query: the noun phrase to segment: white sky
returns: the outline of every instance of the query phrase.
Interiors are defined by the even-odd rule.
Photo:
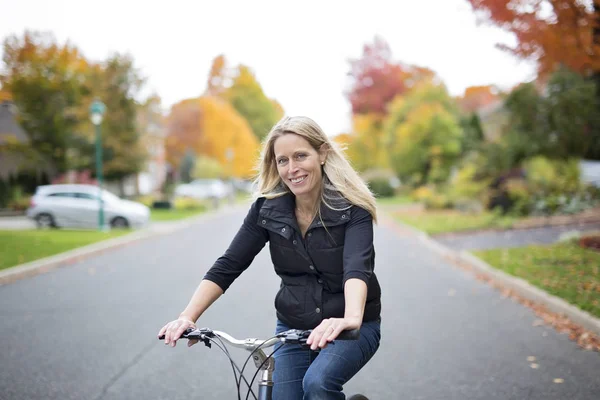
[[[395,60],[432,68],[444,80],[452,95],[460,95],[467,86],[492,84],[507,87],[534,77],[532,65],[518,61],[494,47],[497,42],[511,43],[511,38],[499,30],[477,25],[467,0],[330,1],[326,0],[280,1],[254,0],[171,1],[105,0],[95,2],[78,0],[0,0],[0,39],[14,33],[21,35],[26,28],[53,32],[59,41],[71,40],[90,60],[101,60],[114,51],[133,54],[136,65],[148,79],[147,89],[159,93],[166,108],[183,99],[203,93],[212,59],[223,52],[231,65],[243,63],[252,68],[268,96],[279,100],[288,115],[306,115],[317,121],[328,134],[336,134],[350,129],[350,105],[343,94],[347,85],[348,59],[361,56],[363,45],[379,34],[389,43]]]

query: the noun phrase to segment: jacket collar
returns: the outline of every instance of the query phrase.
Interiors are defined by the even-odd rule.
[[[260,210],[259,215],[263,217],[288,224],[292,226],[297,226],[295,214],[295,196],[289,192],[281,196],[274,198],[265,200]],[[337,192],[333,193],[331,190],[325,189],[325,198],[329,204],[335,208],[335,210],[322,203],[320,207],[322,222],[327,226],[332,226],[348,222],[351,214],[350,212],[351,204]],[[311,226],[321,226],[321,221],[318,216]]]

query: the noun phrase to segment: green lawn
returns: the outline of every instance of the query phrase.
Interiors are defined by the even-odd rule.
[[[462,213],[455,211],[438,211],[406,212],[399,211],[393,212],[393,216],[399,220],[420,230],[432,235],[441,233],[479,229],[500,228],[510,228],[516,219],[512,217],[507,217],[488,212],[473,214]]]
[[[151,221],[169,221],[178,220],[198,215],[206,211],[203,209],[189,210],[183,209],[151,209]]]
[[[6,268],[45,257],[53,255],[85,245],[126,234],[131,231],[123,230],[106,232],[90,231],[48,230],[37,230],[15,231],[0,230],[0,269]]]
[[[477,256],[491,265],[512,275],[522,278],[546,291],[563,299],[600,318],[600,252],[584,249],[572,243],[560,243],[548,246],[530,246],[522,248],[489,250],[472,252]]]

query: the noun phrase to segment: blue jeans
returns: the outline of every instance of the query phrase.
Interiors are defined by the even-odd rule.
[[[279,345],[275,347],[277,351],[274,355],[275,363],[273,395],[273,400],[342,400],[346,398],[342,391],[343,385],[351,379],[372,357],[378,349],[380,341],[380,321],[363,322],[360,331],[360,340],[336,341],[318,352],[302,348],[298,345]],[[278,319],[276,333],[291,329]]]

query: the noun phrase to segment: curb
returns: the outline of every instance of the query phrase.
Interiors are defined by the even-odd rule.
[[[162,225],[152,226],[115,238],[105,240],[80,247],[61,253],[4,269],[0,271],[0,286],[11,283],[26,278],[51,271],[58,268],[70,265],[89,257],[100,254],[106,251],[149,238],[169,234],[186,228],[204,220],[208,220],[224,216],[239,210],[242,206],[236,205],[234,206],[228,206],[215,212],[208,212],[194,217],[190,217],[179,221],[167,222]]]
[[[600,336],[600,319],[584,311],[560,298],[550,294],[539,288],[534,286],[525,280],[508,274],[495,268],[472,254],[464,250],[459,252],[451,249],[431,238],[428,234],[413,227],[396,220],[388,214],[382,213],[391,222],[415,234],[420,241],[437,253],[445,257],[455,260],[461,261],[469,265],[477,272],[488,278],[493,280],[514,291],[523,297],[535,303],[544,305],[549,310],[556,313],[565,315],[573,322],[594,333]]]

